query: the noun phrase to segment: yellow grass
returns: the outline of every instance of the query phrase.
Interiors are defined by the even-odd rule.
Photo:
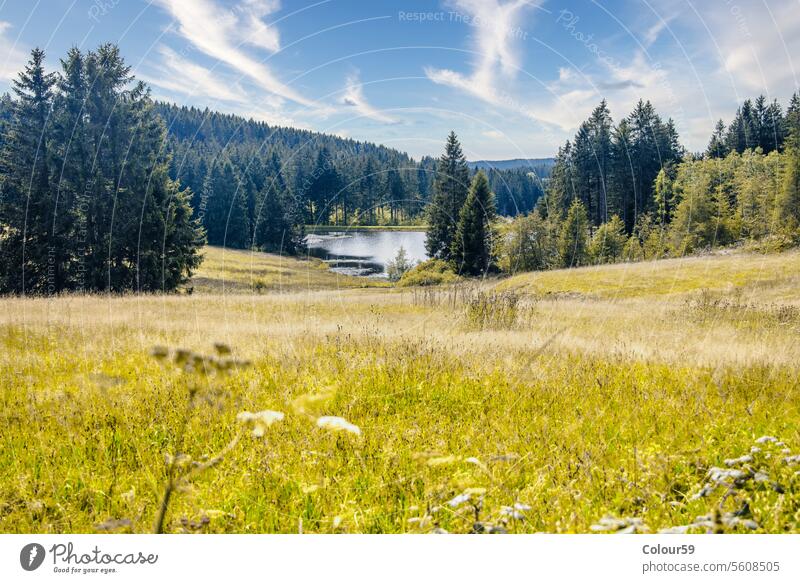
[[[89,532],[109,527],[140,532],[152,529],[170,472],[165,456],[186,455],[177,476],[225,451],[219,463],[186,480],[170,499],[164,525],[168,532],[425,532],[505,529],[510,532],[587,532],[607,514],[622,520],[621,527],[637,519],[652,530],[696,524],[689,530],[780,532],[800,530],[799,466],[785,460],[800,451],[800,328],[797,253],[769,256],[722,256],[525,275],[494,283],[429,290],[345,289],[339,277],[305,263],[258,255],[258,273],[278,292],[249,293],[251,254],[211,249],[192,296],[76,297],[1,300],[0,307],[0,400],[0,532]],[[161,365],[147,354],[154,344],[210,353],[214,341],[226,343],[253,365],[226,376],[202,376]],[[697,499],[712,469],[756,446],[763,450],[735,466],[750,478]],[[495,310],[498,289],[522,291],[504,324],[472,317],[475,304]],[[284,411],[287,416],[256,439],[235,418],[240,411]],[[314,425],[318,415],[340,416],[361,428],[361,435],[329,432]],[[300,412],[291,403],[305,394],[331,393],[319,410]],[[747,501],[754,524],[732,519]],[[786,444],[754,443],[762,435],[775,436]],[[455,496],[467,492],[471,500],[450,505]],[[521,516],[508,515],[515,502],[522,505]]]

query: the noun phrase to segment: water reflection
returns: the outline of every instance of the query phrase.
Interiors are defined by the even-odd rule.
[[[311,234],[306,237],[309,254],[328,262],[334,272],[355,276],[386,277],[385,265],[395,257],[401,246],[404,248],[410,261],[414,263],[427,259],[425,248],[425,231],[365,231],[349,230],[345,231]]]

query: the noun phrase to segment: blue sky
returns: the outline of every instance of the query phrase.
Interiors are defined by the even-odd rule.
[[[5,89],[33,46],[45,48],[52,68],[71,45],[90,50],[103,42],[117,42],[137,76],[151,84],[153,97],[381,143],[415,155],[439,155],[447,131],[455,129],[470,160],[551,156],[602,98],[608,99],[615,120],[627,114],[640,97],[652,100],[661,114],[675,119],[685,146],[702,150],[717,118],[729,119],[742,99],[762,93],[785,104],[800,79],[800,0],[620,0],[608,1],[492,0],[400,1],[377,0],[0,0],[0,89]]]

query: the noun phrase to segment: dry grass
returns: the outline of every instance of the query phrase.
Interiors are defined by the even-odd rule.
[[[625,519],[600,523],[611,529],[643,523],[653,530],[675,526],[732,531],[753,528],[727,514],[749,505],[758,532],[800,531],[800,490],[795,466],[782,460],[800,451],[800,329],[780,308],[800,303],[795,253],[774,256],[734,256],[524,275],[499,283],[523,296],[524,318],[491,326],[492,307],[480,305],[481,326],[470,321],[470,298],[496,284],[431,290],[341,289],[314,291],[302,282],[285,293],[236,293],[178,296],[5,299],[0,306],[0,401],[0,532],[88,532],[109,524],[141,532],[152,528],[168,471],[163,457],[182,453],[199,463],[213,458],[242,430],[235,420],[238,411],[272,409],[288,413],[259,440],[246,435],[220,462],[177,492],[166,515],[165,530],[176,532],[332,532],[412,532],[484,530],[586,532],[607,514]],[[254,366],[222,378],[198,378],[166,370],[147,355],[153,345],[181,346],[208,353],[212,340],[228,343]],[[296,397],[317,392],[333,393],[322,414],[340,416],[361,427],[362,436],[328,433],[290,407]],[[786,442],[740,465],[743,479],[697,498],[727,459],[742,456],[766,433]],[[248,282],[248,253],[224,264],[213,249],[205,273],[226,281]],[[197,391],[184,441],[178,440],[191,388]],[[266,256],[261,269],[280,264]],[[311,278],[322,287],[328,273]]]

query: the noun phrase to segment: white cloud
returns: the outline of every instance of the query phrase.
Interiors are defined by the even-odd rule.
[[[220,74],[190,61],[166,46],[162,46],[157,50],[162,56],[162,62],[157,68],[158,75],[137,74],[140,79],[158,87],[189,96],[195,96],[199,94],[210,99],[243,103],[250,102],[247,94],[237,83],[230,83],[222,80]]]
[[[785,2],[779,5],[773,1],[773,8],[766,4],[759,6],[744,6],[735,12],[726,11],[711,18],[717,40],[722,50],[721,59],[723,68],[731,75],[736,83],[742,83],[747,91],[785,96],[797,89],[800,66],[800,5],[796,2]]]
[[[276,78],[268,67],[241,49],[242,45],[250,45],[276,52],[280,49],[279,35],[275,28],[264,23],[263,17],[279,8],[277,1],[244,0],[233,11],[217,6],[213,0],[154,0],[174,17],[178,24],[178,33],[207,55],[225,63],[252,80],[263,89],[277,96],[305,106],[315,106],[314,101],[305,97]]]
[[[15,45],[15,42],[7,37],[7,33],[12,26],[9,22],[0,21],[0,80],[8,81],[16,77],[19,72],[23,69],[28,59],[28,55],[21,49]]]
[[[521,63],[513,42],[519,36],[521,15],[524,8],[539,5],[539,1],[514,0],[503,4],[500,0],[453,0],[453,7],[462,13],[461,17],[474,28],[474,51],[478,54],[471,74],[467,76],[448,69],[425,68],[426,75],[435,83],[453,87],[473,95],[486,102],[516,109],[510,99],[504,97],[504,93],[495,87],[500,78],[513,79]]]
[[[341,99],[341,103],[346,106],[354,108],[361,116],[377,121],[385,123],[396,123],[396,121],[390,116],[377,109],[368,102],[363,92],[363,86],[360,81],[357,73],[353,73],[347,79],[346,89],[344,94]]]

